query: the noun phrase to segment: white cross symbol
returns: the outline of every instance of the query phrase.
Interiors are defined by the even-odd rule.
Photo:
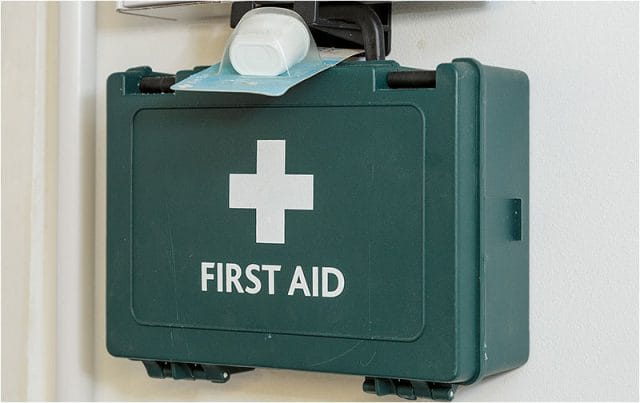
[[[285,210],[313,210],[313,175],[289,175],[285,173],[285,140],[257,140],[257,174],[229,174],[229,208],[256,209],[256,243],[262,243],[285,244]]]

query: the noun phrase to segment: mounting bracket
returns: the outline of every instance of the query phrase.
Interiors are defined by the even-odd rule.
[[[257,1],[233,2],[231,11],[230,26],[234,29],[244,14],[252,9],[266,6],[287,8],[297,12],[308,25],[318,46],[347,48],[356,46],[365,48],[365,60],[382,60],[390,53],[391,33],[391,2],[368,3],[358,2],[333,2],[311,1],[276,2]]]

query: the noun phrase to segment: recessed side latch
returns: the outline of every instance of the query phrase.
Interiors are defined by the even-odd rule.
[[[397,379],[381,378],[366,377],[363,386],[363,391],[367,393],[375,394],[379,396],[390,395],[395,395],[408,400],[415,400],[418,398],[427,398],[440,401],[451,401],[454,397],[458,385],[454,384],[447,384],[423,381],[418,381]]]
[[[389,72],[387,76],[387,83],[389,87],[394,89],[407,88],[436,88],[436,71],[432,70],[415,70],[413,71],[405,71]]]
[[[207,380],[218,383],[225,383],[229,380],[232,373],[236,373],[250,371],[254,369],[250,367],[236,367],[212,365],[190,363],[186,363],[159,361],[142,361],[149,376],[153,378],[164,378],[171,377],[177,380],[182,379],[193,380],[200,379]]]

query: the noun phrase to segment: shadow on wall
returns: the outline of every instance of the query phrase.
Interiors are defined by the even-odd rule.
[[[178,25],[191,24],[229,25],[229,15],[224,15],[226,8],[219,9],[215,8],[215,14],[210,8],[219,6],[218,4],[195,4],[163,7],[159,8],[160,12],[148,12],[143,9],[139,11],[130,11],[126,13],[121,13],[116,11],[117,7],[115,2],[99,2],[97,5],[99,15],[106,15],[111,16],[107,19],[103,19],[106,24],[101,24],[101,28],[106,29],[125,29],[135,27],[152,27],[165,26],[168,24]],[[207,10],[202,10],[202,7],[207,7]]]
[[[154,37],[158,40],[171,42],[170,38],[181,38],[188,39],[191,55],[182,55],[186,60],[195,55],[205,55],[202,57],[208,58],[206,64],[212,64],[208,59],[217,59],[221,57],[224,46],[232,30],[229,24],[229,17],[187,18],[176,20],[149,17],[140,15],[125,14],[117,12],[115,3],[107,2],[96,3],[98,19],[98,32],[105,33],[110,36],[127,36],[136,37],[143,41]],[[179,54],[185,49],[175,48],[166,50]],[[163,31],[161,35],[155,35],[159,30]],[[131,45],[140,47],[141,43]],[[140,49],[146,49],[143,45]]]
[[[487,2],[479,1],[431,1],[427,2],[405,2],[393,3],[393,15],[422,13],[429,13],[474,12],[483,10],[488,6]]]

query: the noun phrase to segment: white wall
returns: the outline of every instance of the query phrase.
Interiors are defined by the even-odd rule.
[[[54,373],[55,363],[55,316],[57,189],[57,110],[55,106],[57,97],[57,8],[55,4],[39,3],[10,4],[2,3],[2,12],[2,252],[2,400],[51,399],[55,397],[55,377],[40,375]]]
[[[459,390],[455,400],[638,400],[638,3],[466,3],[450,3],[395,5],[391,57],[406,66],[430,68],[459,56],[472,56],[484,63],[521,69],[529,75],[531,87],[531,358],[524,367]],[[155,70],[167,72],[217,62],[229,31],[226,20],[181,23],[115,14],[112,3],[98,3],[97,8],[97,32],[95,172],[95,251],[94,348],[92,397],[99,400],[355,400],[373,399],[360,391],[361,377],[260,369],[250,373],[234,375],[228,384],[147,379],[141,364],[108,356],[105,347],[105,81],[109,73],[140,65],[151,65]],[[13,338],[25,323],[8,306],[6,296],[23,291],[5,286],[5,280],[17,281],[27,255],[23,251],[27,235],[4,230],[27,222],[24,215],[5,221],[7,207],[18,214],[26,190],[16,190],[31,177],[23,172],[20,180],[11,183],[7,177],[23,169],[12,163],[18,154],[30,158],[31,146],[5,132],[5,118],[17,107],[5,104],[5,28],[3,13],[3,133],[2,137],[3,199],[3,298],[3,386],[10,371],[4,368],[23,353],[15,351],[5,360],[5,333]],[[10,389],[16,393],[30,388],[30,384]],[[24,394],[7,394],[1,396],[23,398]]]

